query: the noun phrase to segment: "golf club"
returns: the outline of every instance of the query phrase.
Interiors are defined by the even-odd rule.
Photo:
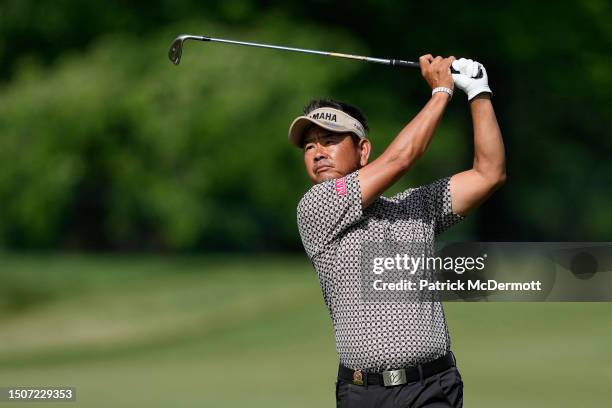
[[[415,62],[396,59],[390,59],[378,58],[333,52],[315,50],[274,45],[217,38],[186,34],[178,36],[172,43],[168,53],[169,59],[173,64],[178,65],[182,55],[183,43],[188,40],[194,40],[208,42],[216,42],[230,44],[272,49],[296,52],[341,58],[345,58],[393,66],[419,68],[419,63]],[[482,76],[482,71],[475,77],[478,78]],[[451,67],[451,72],[456,73],[458,72]]]

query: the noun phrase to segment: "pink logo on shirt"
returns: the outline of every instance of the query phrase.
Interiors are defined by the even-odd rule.
[[[335,184],[336,189],[336,193],[340,196],[345,196],[347,195],[346,186],[346,179],[347,178],[343,177],[342,178],[336,179]]]

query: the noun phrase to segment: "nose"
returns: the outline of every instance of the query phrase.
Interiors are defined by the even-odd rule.
[[[329,158],[325,148],[319,143],[315,143],[315,150],[314,161],[317,162],[323,159]]]

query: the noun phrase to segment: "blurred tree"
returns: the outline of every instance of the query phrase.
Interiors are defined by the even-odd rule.
[[[612,218],[610,208],[612,176],[610,98],[612,32],[610,2],[595,0],[556,3],[519,1],[497,5],[479,1],[459,8],[456,3],[414,3],[391,0],[354,2],[337,13],[338,3],[324,0],[301,2],[208,1],[92,2],[61,1],[52,3],[7,0],[0,4],[0,79],[0,158],[4,164],[0,179],[0,238],[8,247],[166,248],[183,249],[206,248],[299,248],[293,209],[307,183],[302,173],[299,153],[283,139],[289,121],[310,97],[331,96],[363,106],[371,122],[376,154],[421,107],[428,94],[417,72],[364,64],[242,48],[187,44],[184,66],[172,67],[165,57],[166,49],[175,34],[191,31],[232,38],[410,59],[424,53],[475,57],[487,66],[508,153],[508,183],[459,230],[459,237],[486,240],[609,240]],[[426,157],[404,179],[398,189],[462,170],[471,163],[471,135],[467,103],[457,94]],[[187,21],[198,14],[207,16],[207,20]]]
[[[187,20],[199,15],[219,22],[249,24],[270,12],[264,3],[251,0],[208,0],[204,2],[195,0],[139,0],[126,2],[119,0],[91,0],[86,2],[75,0],[59,0],[51,2],[44,2],[29,0],[4,0],[0,5],[0,79],[9,80],[19,68],[23,60],[27,64],[31,59],[44,64],[50,64],[69,50],[83,52],[98,36],[110,33],[134,34],[140,36],[158,32],[161,27],[175,22]],[[196,31],[201,31],[202,25]]]
[[[38,69],[36,65],[25,66],[0,95],[0,159],[4,164],[0,180],[0,235],[6,245],[17,247],[144,248],[183,249],[206,248],[293,249],[296,245],[295,206],[306,185],[299,152],[286,141],[288,121],[297,114],[313,92],[327,94],[339,77],[357,68],[349,63],[340,72],[334,63],[290,54],[207,44],[187,43],[182,66],[174,67],[165,56],[174,29],[144,40],[128,36],[103,37],[85,56],[60,58],[53,69]],[[244,37],[278,42],[288,29],[278,20],[268,19],[255,32],[241,32]],[[316,45],[351,42],[337,34],[314,35],[305,27],[290,27],[297,42],[307,40]],[[227,33],[227,28],[202,22],[182,25],[194,31],[199,24],[211,27],[220,34]]]

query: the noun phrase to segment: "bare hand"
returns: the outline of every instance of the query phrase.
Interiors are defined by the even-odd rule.
[[[454,82],[452,77],[450,68],[452,63],[456,58],[452,56],[443,59],[440,55],[434,58],[430,53],[419,57],[419,62],[422,75],[428,84],[433,89],[439,87],[444,87],[454,90]]]

